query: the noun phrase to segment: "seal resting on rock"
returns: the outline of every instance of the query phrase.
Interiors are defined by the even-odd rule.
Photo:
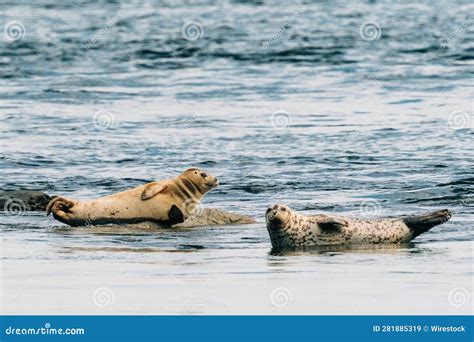
[[[62,197],[57,197],[48,204],[46,210],[48,216],[51,212],[55,219],[72,226],[91,225],[115,223],[137,223],[147,221],[153,221],[166,225],[172,225],[183,222],[189,216],[194,215],[198,208],[199,200],[210,190],[218,186],[217,178],[197,168],[189,168],[176,178],[153,182],[115,194],[91,200],[75,200]]]
[[[450,219],[452,215],[448,210],[442,210],[422,215],[418,215],[396,218],[386,218],[369,220],[323,215],[306,216],[297,213],[284,204],[270,206],[266,212],[266,221],[268,230],[273,248],[280,249],[289,247],[320,246],[348,244],[379,244],[388,243],[395,244],[408,242],[437,225],[444,223]]]

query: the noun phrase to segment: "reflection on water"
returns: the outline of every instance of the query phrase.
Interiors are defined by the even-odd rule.
[[[286,256],[310,254],[318,254],[337,255],[345,253],[382,254],[386,253],[390,254],[401,253],[419,253],[421,250],[415,248],[415,243],[407,243],[405,244],[384,244],[376,245],[372,244],[362,245],[343,245],[321,246],[312,246],[296,247],[281,249],[272,248],[270,254],[277,256]]]

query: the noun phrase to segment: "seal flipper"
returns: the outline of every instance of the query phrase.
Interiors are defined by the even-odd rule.
[[[48,216],[52,211],[54,215],[56,210],[60,210],[64,212],[70,212],[70,208],[74,207],[74,202],[71,200],[67,198],[63,197],[54,197],[48,204],[45,210],[46,210],[46,216]]]
[[[168,217],[169,217],[168,221],[169,225],[172,225],[184,222],[184,216],[182,212],[177,206],[173,204],[170,209],[168,213]]]
[[[319,227],[323,233],[332,234],[342,233],[344,229],[348,226],[348,222],[342,219],[334,217],[324,217],[323,220],[318,222]]]
[[[166,190],[168,186],[164,185],[160,185],[160,184],[156,182],[152,182],[152,183],[147,184],[141,194],[141,200],[147,200]]]
[[[444,223],[448,221],[452,216],[451,212],[446,209],[434,212],[424,215],[415,215],[406,217],[402,220],[408,228],[412,231],[412,239],[423,233],[427,231],[433,227]]]

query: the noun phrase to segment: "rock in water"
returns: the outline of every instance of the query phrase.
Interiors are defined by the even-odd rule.
[[[172,227],[176,227],[183,228],[201,226],[218,225],[241,224],[248,224],[255,223],[255,220],[249,216],[240,214],[226,212],[218,209],[208,208],[204,208],[198,215],[187,218],[184,222]]]
[[[8,211],[10,207],[15,208],[22,210],[29,211],[43,211],[46,207],[49,202],[54,196],[52,197],[42,192],[37,191],[21,190],[14,190],[12,191],[0,191],[0,208],[3,210]]]

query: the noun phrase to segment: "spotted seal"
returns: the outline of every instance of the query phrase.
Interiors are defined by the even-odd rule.
[[[118,193],[92,200],[75,200],[64,197],[57,197],[48,204],[46,210],[48,216],[51,212],[55,219],[72,226],[92,225],[114,223],[137,223],[147,221],[153,221],[168,225],[172,225],[184,222],[187,217],[194,214],[200,199],[210,190],[218,185],[217,178],[197,168],[190,168],[175,178],[153,182]]]
[[[452,217],[451,213],[446,209],[422,215],[418,215],[396,218],[386,218],[370,220],[366,220],[336,216],[320,215],[307,216],[297,213],[284,204],[270,206],[266,212],[266,221],[268,230],[273,248],[278,249],[288,247],[335,245],[346,244],[397,244],[407,242],[435,226],[446,222]]]

